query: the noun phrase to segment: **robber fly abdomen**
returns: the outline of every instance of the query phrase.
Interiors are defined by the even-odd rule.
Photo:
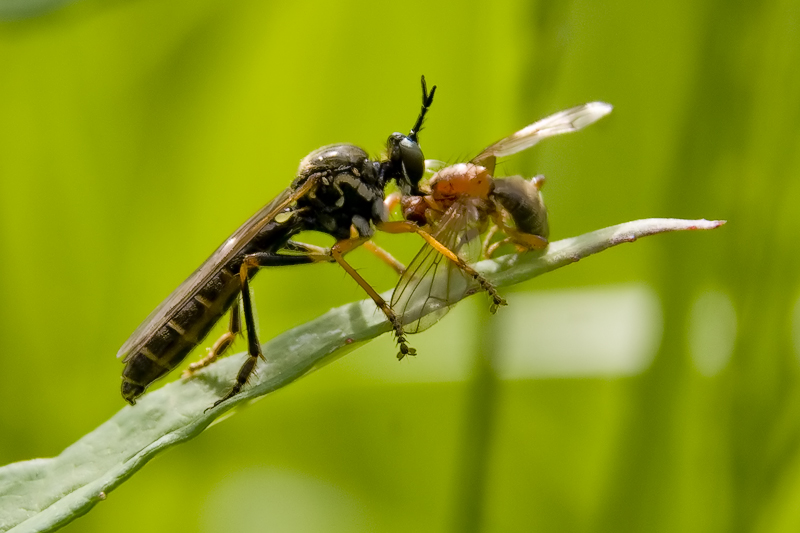
[[[290,255],[280,256],[275,253],[285,245],[290,236],[300,231],[302,226],[298,217],[293,216],[283,223],[271,222],[240,252],[235,255],[202,285],[198,286],[190,298],[162,320],[163,324],[151,335],[142,341],[139,346],[133,347],[125,359],[126,366],[122,375],[123,381],[121,390],[123,398],[132,403],[154,381],[164,376],[182,362],[187,355],[205,338],[216,323],[233,304],[241,290],[240,271],[245,256],[255,253],[264,253],[286,258],[290,261],[308,262],[304,257]]]

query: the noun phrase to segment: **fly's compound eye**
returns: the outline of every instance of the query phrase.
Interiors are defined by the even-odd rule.
[[[389,168],[387,178],[395,180],[401,191],[405,194],[419,194],[418,185],[423,176],[425,168],[425,162],[423,153],[417,142],[407,136],[400,133],[393,133],[387,142],[388,164]]]
[[[425,163],[424,156],[420,147],[416,142],[406,137],[401,141],[399,145],[403,170],[406,178],[412,185],[416,189],[423,176],[425,169]]]

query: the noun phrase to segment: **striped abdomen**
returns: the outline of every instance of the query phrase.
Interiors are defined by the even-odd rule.
[[[517,230],[521,232],[542,237],[546,239],[549,235],[549,229],[546,208],[540,192],[540,189],[544,182],[544,176],[536,176],[530,180],[526,180],[518,176],[513,176],[494,180],[494,188],[492,193],[495,199],[511,216],[514,221]]]
[[[205,338],[211,329],[233,303],[241,288],[241,282],[238,275],[238,266],[242,263],[240,258],[234,273],[227,264],[203,287],[176,312],[172,318],[155,331],[140,349],[125,358],[126,365],[123,371],[122,395],[126,401],[133,404],[136,397],[142,394],[149,384],[165,375],[181,363],[186,356]]]
[[[206,267],[213,268],[213,273],[197,286],[191,284],[195,273],[161,305],[169,304],[173,298],[179,302],[175,308],[164,314],[159,324],[149,324],[149,316],[143,325],[154,325],[139,340],[134,333],[130,342],[130,350],[124,357],[125,367],[122,374],[121,394],[132,405],[152,382],[164,376],[181,363],[186,356],[204,339],[216,323],[232,305],[241,290],[240,268],[245,257],[256,252],[276,252],[281,249],[289,238],[303,229],[305,222],[298,217],[293,216],[288,220],[281,222],[272,221],[226,263],[215,268],[207,261],[198,271]],[[250,278],[258,271],[252,271]]]

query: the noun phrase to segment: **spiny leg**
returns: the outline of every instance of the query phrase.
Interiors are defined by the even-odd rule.
[[[334,259],[367,293],[384,314],[392,326],[399,347],[398,360],[408,355],[412,356],[416,354],[416,350],[408,346],[404,331],[401,322],[391,307],[358,273],[355,269],[344,260],[343,255],[368,241],[369,237],[357,237],[338,241],[331,249],[331,255]]]
[[[235,340],[236,335],[242,335],[241,322],[240,300],[238,298],[231,309],[231,313],[229,329],[216,341],[212,347],[207,349],[207,355],[200,360],[189,365],[182,375],[183,378],[189,378],[201,369],[209,365],[215,361],[225,353]],[[290,240],[284,246],[285,250],[323,257],[327,257],[329,262],[334,262],[330,255],[330,249]]]
[[[318,262],[330,262],[330,254],[320,255],[311,253],[303,255],[287,255],[265,252],[247,255],[244,259],[239,271],[241,286],[241,302],[243,310],[248,346],[248,357],[240,368],[231,391],[213,404],[212,408],[229,399],[240,392],[254,371],[258,359],[263,357],[256,329],[255,318],[249,287],[250,273],[256,269],[269,266],[285,266]],[[306,246],[299,243],[293,243],[297,246]]]
[[[488,293],[492,301],[490,310],[493,314],[501,306],[507,305],[507,303],[500,295],[491,283],[456,254],[441,243],[429,233],[412,222],[404,221],[391,221],[378,225],[379,230],[390,233],[416,233],[419,235],[438,252],[456,264],[461,270],[474,279],[483,290]]]
[[[219,337],[212,347],[207,349],[207,355],[201,359],[189,365],[182,375],[183,378],[188,378],[192,376],[198,371],[214,362],[218,358],[223,355],[233,343],[237,335],[242,334],[241,325],[241,319],[240,302],[238,298],[231,309],[230,323],[227,331]]]
[[[248,278],[250,268],[247,263],[250,256],[243,262],[240,272],[240,276],[242,285],[242,305],[244,310],[245,324],[247,330],[248,352],[248,357],[240,368],[236,378],[236,381],[230,392],[213,404],[212,408],[229,399],[240,392],[243,387],[247,382],[254,369],[258,359],[263,357],[257,335],[252,304],[249,288],[249,282]]]

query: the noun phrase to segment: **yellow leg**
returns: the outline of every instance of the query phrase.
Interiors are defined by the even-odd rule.
[[[377,293],[374,288],[362,278],[354,268],[345,261],[343,256],[350,251],[362,245],[370,239],[367,237],[358,237],[339,241],[331,248],[331,255],[338,264],[363,288],[385,315],[394,330],[399,347],[398,359],[401,359],[407,355],[416,355],[416,350],[410,347],[406,343],[405,333],[399,319],[387,302]]]
[[[490,251],[491,247],[490,244],[491,240],[498,231],[498,227],[496,224],[492,224],[487,233],[484,240],[482,247],[482,256],[486,258],[490,258],[493,252]]]
[[[522,232],[514,228],[507,225],[500,216],[494,216],[494,224],[489,232],[493,234],[500,230],[507,237],[488,246],[484,245],[484,256],[490,259],[499,247],[505,244],[512,244],[516,247],[518,252],[523,252],[531,250],[542,250],[548,246],[549,242],[546,238],[538,235]]]
[[[507,303],[500,295],[491,283],[471,267],[456,254],[449,249],[424,229],[411,222],[405,221],[391,221],[380,224],[376,227],[380,230],[389,233],[415,233],[419,235],[432,247],[438,252],[453,262],[464,272],[475,280],[483,290],[487,292],[492,300],[492,305],[490,310],[493,314],[501,306],[507,305]]]
[[[398,275],[402,275],[405,271],[406,267],[396,259],[388,252],[371,241],[364,242],[363,247],[393,269]]]
[[[388,212],[390,212],[400,204],[402,196],[399,192],[394,192],[385,197],[384,203],[386,207]]]
[[[229,312],[231,313],[229,328],[224,334],[219,337],[212,347],[207,349],[207,355],[200,360],[193,363],[183,372],[182,377],[187,378],[193,376],[196,372],[212,363],[222,356],[233,343],[237,335],[241,334],[240,304],[238,299]]]

